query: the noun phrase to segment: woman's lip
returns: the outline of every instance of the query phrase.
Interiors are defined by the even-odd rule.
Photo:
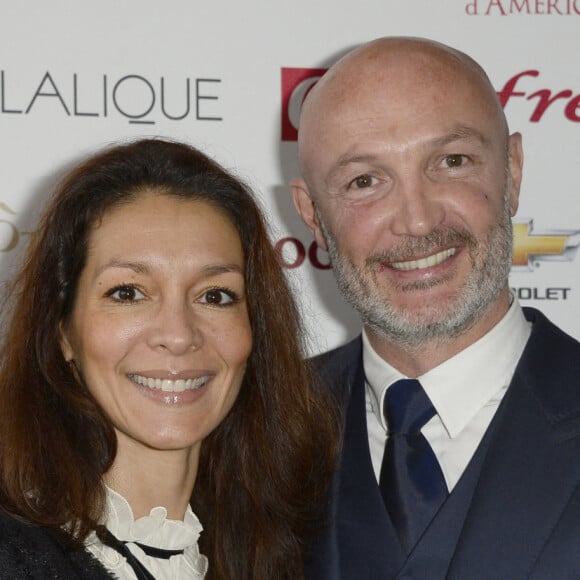
[[[216,372],[207,368],[200,368],[194,369],[192,368],[180,370],[171,370],[158,368],[160,369],[134,370],[125,373],[129,376],[137,375],[147,378],[167,380],[177,380],[181,379],[185,380],[189,379],[193,379],[208,375],[212,376],[216,374]]]
[[[149,373],[145,374],[137,373],[130,373],[126,375],[132,382],[140,386],[150,389],[158,390],[169,393],[197,390],[203,387],[212,379],[214,374],[209,372],[203,373],[195,372],[197,373],[180,373],[181,377],[175,374],[170,374],[171,378],[166,378],[168,373],[157,374]]]

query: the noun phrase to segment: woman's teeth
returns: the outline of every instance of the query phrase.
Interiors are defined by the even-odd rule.
[[[207,383],[210,377],[207,375],[195,378],[171,380],[167,379],[151,378],[135,374],[131,374],[127,377],[135,383],[151,389],[159,389],[165,392],[180,392],[188,390],[194,390],[200,388]]]

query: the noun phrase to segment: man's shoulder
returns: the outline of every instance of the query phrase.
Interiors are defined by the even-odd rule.
[[[531,344],[536,343],[545,347],[552,347],[560,353],[565,354],[569,351],[573,352],[580,351],[580,342],[555,324],[545,315],[540,311],[534,308],[524,306],[523,310],[526,320],[532,324]]]
[[[323,353],[311,359],[313,364],[322,380],[327,384],[330,389],[336,393],[342,393],[345,397],[350,391],[352,386],[359,376],[362,365],[362,339],[360,335],[349,342],[332,350]]]
[[[532,323],[532,332],[516,370],[516,375],[521,378],[550,417],[556,422],[568,418],[573,421],[575,430],[580,416],[580,342],[563,331],[539,311],[531,308],[523,308],[526,319]]]
[[[316,368],[321,370],[325,370],[337,367],[349,367],[360,359],[362,355],[362,340],[361,335],[359,335],[348,342],[333,349],[320,354],[311,359]]]

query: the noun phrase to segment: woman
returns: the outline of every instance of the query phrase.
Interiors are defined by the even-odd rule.
[[[66,177],[45,212],[12,293],[13,304],[4,342],[0,381],[0,567],[9,578],[123,578],[301,579],[304,540],[332,470],[335,420],[301,356],[299,318],[257,206],[248,190],[225,170],[192,147],[163,140],[144,140],[106,150],[83,163]]]

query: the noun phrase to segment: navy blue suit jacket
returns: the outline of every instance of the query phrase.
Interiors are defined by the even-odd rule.
[[[460,580],[496,580],[580,578],[580,343],[563,333],[536,309],[524,308],[526,318],[532,322],[532,332],[498,413],[488,450],[459,536],[444,574],[426,574],[424,578],[446,578]],[[318,539],[306,576],[314,580],[384,580],[395,577],[403,564],[401,555],[385,548],[385,537],[393,532],[376,484],[357,476],[370,461],[368,445],[360,454],[350,454],[346,462],[343,456],[333,481],[326,526]],[[348,344],[315,359],[323,377],[335,390],[346,410],[354,387],[364,381],[362,365],[362,344],[359,337]],[[351,494],[355,501],[349,504],[349,512],[337,517],[342,494]],[[346,574],[345,569],[353,569],[354,561],[358,572]]]

